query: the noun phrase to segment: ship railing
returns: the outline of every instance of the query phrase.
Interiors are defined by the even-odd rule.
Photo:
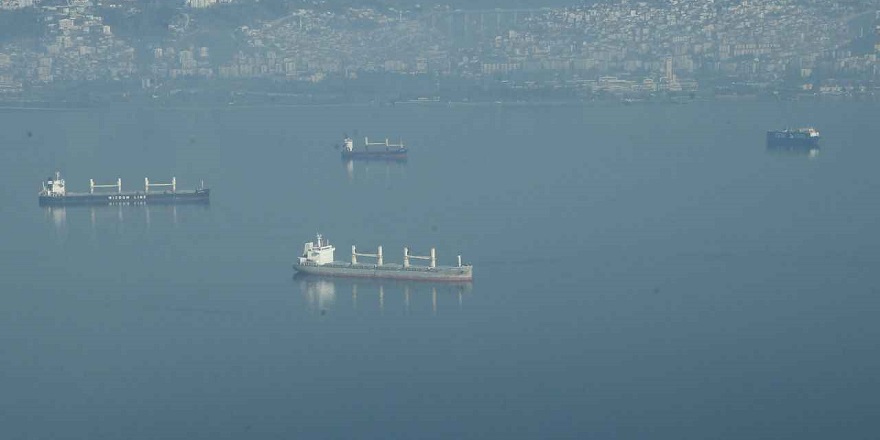
[[[144,179],[145,185],[145,193],[149,193],[150,187],[171,187],[172,192],[176,192],[176,177],[172,177],[172,181],[169,183],[150,183],[149,179],[147,178]]]
[[[401,139],[398,144],[390,143],[389,139],[385,138],[384,142],[370,142],[367,136],[364,142],[365,147],[374,146],[383,146],[387,148],[385,149],[391,148],[404,149],[404,144]]]
[[[122,185],[121,178],[117,178],[117,182],[113,184],[96,184],[94,179],[90,179],[90,194],[93,194],[95,191],[95,189],[110,188],[115,188],[118,193],[122,193]]]

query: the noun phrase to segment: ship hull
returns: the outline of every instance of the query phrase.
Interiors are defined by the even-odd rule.
[[[810,136],[806,134],[798,133],[792,133],[769,131],[766,136],[767,144],[768,146],[789,147],[814,147],[819,145],[820,136]]]
[[[46,206],[111,205],[159,205],[182,204],[209,204],[210,189],[201,189],[200,190],[156,193],[146,193],[132,192],[128,193],[96,194],[91,193],[79,194],[68,194],[64,196],[49,196],[43,195],[39,196],[39,206]]]
[[[399,267],[386,268],[373,265],[348,265],[344,263],[335,263],[324,265],[294,264],[294,268],[297,272],[305,274],[332,277],[361,278],[384,279],[419,281],[450,282],[456,282],[473,281],[472,266],[431,268],[421,267],[404,269]]]
[[[326,276],[299,272],[295,272],[293,278],[295,280],[307,283],[322,282],[320,281],[338,283],[339,286],[356,284],[391,287],[402,287],[409,286],[414,283],[410,280],[386,279],[382,278],[340,277]],[[435,286],[439,287],[443,286],[447,286],[468,291],[472,289],[473,285],[472,280],[461,280],[443,281],[439,282],[427,280],[422,280],[417,283],[421,286]]]

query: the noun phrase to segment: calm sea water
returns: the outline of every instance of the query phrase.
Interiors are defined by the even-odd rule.
[[[151,109],[0,112],[0,292],[0,431],[9,439],[472,438],[873,438],[878,431],[880,308],[880,172],[880,110],[875,103],[742,103],[626,106],[447,106]],[[367,249],[383,244],[388,261],[400,262],[403,245],[422,252],[435,245],[442,264],[453,264],[457,253],[475,265],[475,282],[467,286],[292,279],[291,262],[318,231],[337,245],[337,259],[346,259],[351,244]],[[210,207],[126,207],[43,209],[36,204],[40,181],[60,168],[71,190],[87,190],[89,178],[138,189],[146,176],[157,182],[176,176],[180,188],[195,187],[201,179],[214,190]],[[412,149],[408,164],[342,163],[335,148],[343,135],[401,138]],[[823,131],[823,148],[815,153],[767,151],[763,142],[765,129],[810,124]]]

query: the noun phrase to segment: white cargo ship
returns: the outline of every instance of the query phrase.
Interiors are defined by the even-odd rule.
[[[316,241],[305,243],[302,255],[294,263],[293,268],[300,273],[327,276],[436,281],[471,281],[473,278],[471,265],[462,264],[461,255],[457,256],[457,266],[438,266],[435,249],[431,248],[429,255],[424,256],[412,255],[406,246],[403,251],[403,264],[385,263],[382,249],[380,245],[375,253],[360,253],[352,245],[351,262],[334,261],[335,247],[318,233]],[[358,262],[358,257],[376,258],[374,264]],[[411,265],[411,260],[420,260],[427,261],[428,265]]]

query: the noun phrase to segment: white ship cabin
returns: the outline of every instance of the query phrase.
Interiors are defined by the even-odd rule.
[[[800,128],[787,128],[781,131],[786,133],[795,134],[804,134],[811,138],[815,137],[819,137],[820,135],[819,131],[813,127],[804,127]]]
[[[347,135],[344,139],[343,143],[343,147],[345,151],[349,152],[353,151],[353,140],[349,137]]]
[[[313,242],[305,242],[303,254],[299,259],[299,264],[322,265],[332,263],[334,260],[334,255],[335,247],[329,244],[329,242],[323,238],[321,234],[317,234],[317,239]]]
[[[43,188],[40,195],[44,195],[52,197],[62,197],[66,195],[65,182],[61,175],[60,171],[56,171],[54,178],[50,177],[43,184]]]

